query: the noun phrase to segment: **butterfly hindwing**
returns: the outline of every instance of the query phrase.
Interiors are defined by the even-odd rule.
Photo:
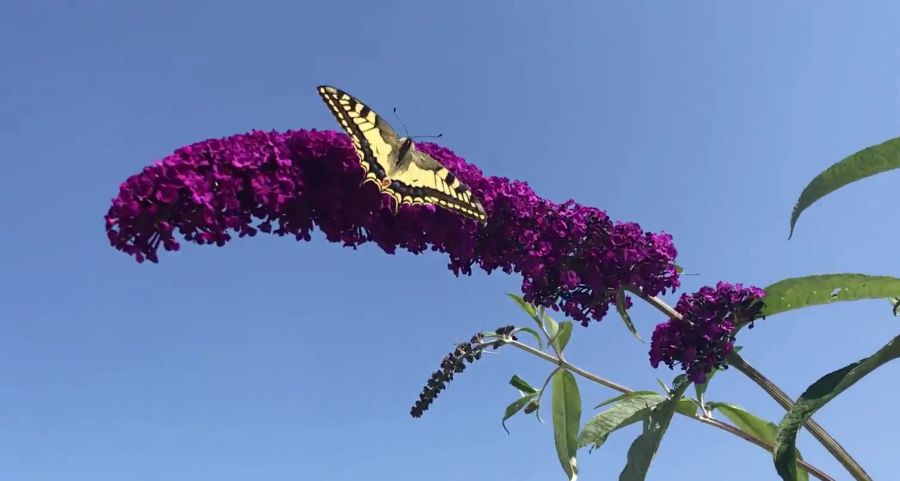
[[[447,169],[434,158],[417,150],[411,140],[399,138],[391,126],[361,101],[342,90],[326,86],[319,86],[319,93],[352,141],[365,173],[364,181],[373,181],[382,192],[393,197],[396,206],[403,204],[433,204],[480,221],[485,220],[485,213],[479,201],[475,199],[468,187],[463,184]]]
[[[447,169],[435,159],[424,152],[414,151],[412,161],[406,170],[396,176],[402,183],[421,188],[421,196],[425,203],[432,204],[448,209],[478,220],[484,220],[484,211],[479,201],[475,199],[468,187],[463,184]]]

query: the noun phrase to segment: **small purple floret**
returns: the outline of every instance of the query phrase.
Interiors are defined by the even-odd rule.
[[[725,357],[734,349],[735,330],[737,321],[751,321],[757,316],[762,304],[755,301],[764,297],[766,292],[758,288],[720,282],[714,288],[707,286],[692,294],[683,294],[674,308],[684,316],[682,320],[672,318],[656,327],[652,336],[650,355],[651,365],[655,368],[662,362],[672,368],[679,362],[693,383],[704,383],[710,370],[724,366]]]
[[[235,232],[240,237],[266,232],[308,241],[317,227],[329,241],[352,247],[372,241],[389,254],[400,248],[415,253],[431,250],[447,253],[454,274],[470,274],[474,264],[488,272],[498,269],[523,275],[522,290],[526,301],[558,310],[586,325],[590,319],[601,319],[615,300],[615,289],[629,284],[645,295],[657,295],[680,285],[674,262],[676,250],[668,233],[644,233],[636,223],[613,223],[603,211],[569,201],[559,205],[537,196],[525,182],[486,176],[448,150],[427,142],[416,145],[445,165],[479,197],[489,217],[484,225],[435,206],[402,206],[395,216],[388,196],[382,196],[371,182],[361,186],[362,167],[346,135],[334,132],[300,130],[282,133],[260,131],[200,142],[180,149],[124,182],[105,219],[110,244],[142,261],[157,262],[159,246],[172,252],[180,247],[175,235],[195,244],[226,244]]]

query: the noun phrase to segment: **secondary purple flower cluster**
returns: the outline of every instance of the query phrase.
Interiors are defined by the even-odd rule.
[[[180,249],[176,233],[191,243],[224,245],[236,233],[241,237],[263,232],[309,240],[316,226],[328,240],[353,247],[373,241],[389,254],[401,248],[417,254],[429,249],[449,254],[449,267],[456,274],[470,274],[473,264],[488,272],[498,269],[522,274],[524,299],[532,303],[559,310],[586,325],[590,319],[601,319],[615,300],[615,289],[629,284],[645,295],[657,295],[680,285],[674,262],[676,251],[669,234],[643,232],[637,224],[612,222],[603,211],[569,201],[559,205],[537,196],[525,182],[487,176],[446,149],[425,142],[416,146],[442,162],[481,199],[489,218],[483,225],[435,206],[403,206],[394,214],[389,196],[380,195],[375,184],[360,185],[363,168],[346,135],[328,131],[302,131],[256,132],[200,142],[180,149],[124,182],[105,219],[110,244],[142,261],[158,262],[158,247],[171,251]]]
[[[650,355],[651,365],[655,368],[662,362],[672,368],[677,361],[693,383],[703,383],[711,369],[723,367],[725,358],[733,349],[736,322],[741,321],[752,321],[758,314],[763,304],[755,301],[765,297],[765,292],[758,288],[720,282],[713,288],[706,285],[694,294],[682,294],[675,308],[684,318],[680,320],[672,318],[656,327],[652,336]]]

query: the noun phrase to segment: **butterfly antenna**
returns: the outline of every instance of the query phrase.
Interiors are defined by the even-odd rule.
[[[433,138],[440,138],[444,135],[441,133],[440,133],[436,135],[416,136],[415,135],[414,139]]]
[[[411,139],[436,138],[440,138],[444,135],[441,133],[436,135],[414,136],[410,136],[409,132],[405,124],[399,116],[398,109],[394,106],[393,112],[398,121],[402,127],[404,131],[405,137]]]
[[[406,137],[409,138],[409,133],[407,128],[403,122],[399,115],[397,107],[393,107],[393,112],[398,121],[403,128]]]

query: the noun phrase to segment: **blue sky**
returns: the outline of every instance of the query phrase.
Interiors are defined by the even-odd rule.
[[[490,174],[527,180],[541,196],[598,206],[615,218],[673,234],[685,271],[684,290],[725,280],[765,286],[784,277],[836,272],[900,275],[900,263],[891,250],[900,230],[894,219],[897,176],[890,173],[852,186],[815,205],[800,220],[793,240],[787,241],[789,211],[806,181],[844,155],[900,134],[900,6],[894,2],[548,2],[203,2],[11,1],[0,18],[0,152],[6,221],[0,249],[0,477],[9,481],[381,479],[562,479],[549,427],[516,417],[508,437],[498,424],[503,409],[516,395],[506,382],[513,373],[539,384],[551,366],[513,350],[486,358],[458,378],[422,420],[410,419],[408,410],[423,382],[454,343],[505,323],[527,323],[502,294],[517,290],[519,279],[501,274],[454,278],[440,255],[385,255],[372,245],[353,252],[315,236],[310,244],[268,236],[234,241],[224,248],[186,246],[157,265],[141,264],[107,246],[102,217],[122,180],[181,145],[255,129],[338,128],[313,88],[323,82],[344,88],[384,113],[396,106],[412,133],[444,133],[443,143]],[[815,308],[770,318],[742,336],[745,357],[795,397],[820,375],[869,354],[896,334],[898,324],[882,301]],[[898,363],[883,367],[815,416],[878,480],[900,478],[895,442]],[[775,479],[768,454],[735,438],[684,419],[676,419],[648,479]],[[655,389],[655,377],[672,378],[670,371],[650,369],[646,351],[613,316],[575,334],[568,353],[571,362],[636,389]],[[710,399],[737,403],[777,422],[780,408],[734,370],[710,389]],[[615,479],[637,426],[614,435],[603,449],[580,458],[583,479]],[[805,434],[799,444],[803,455],[841,480],[848,476]],[[632,313],[645,338],[661,317],[642,305]],[[615,393],[581,382],[586,410]]]

